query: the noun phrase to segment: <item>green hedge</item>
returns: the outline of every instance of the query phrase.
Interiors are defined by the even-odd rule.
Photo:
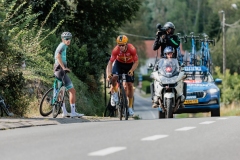
[[[142,84],[142,89],[146,94],[151,93],[150,88],[150,83],[152,82],[148,81],[143,81]]]

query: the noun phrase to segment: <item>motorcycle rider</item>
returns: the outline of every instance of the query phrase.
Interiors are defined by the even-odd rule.
[[[169,46],[167,46],[164,50],[164,58],[169,59],[167,60],[171,60],[173,57],[173,47]],[[160,105],[162,104],[159,104],[159,97],[154,94],[153,99],[153,103],[152,108],[156,108]],[[183,103],[185,99],[185,96],[183,95],[182,94],[180,104],[180,108],[184,108],[184,104]],[[178,66],[176,66],[176,67],[179,72],[180,68],[179,70],[179,64],[177,63],[173,63]],[[160,61],[159,63],[164,63],[164,61]]]

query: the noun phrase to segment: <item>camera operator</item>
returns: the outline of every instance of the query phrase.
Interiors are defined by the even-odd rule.
[[[177,48],[178,48],[180,44],[180,40],[178,36],[176,35],[174,35],[175,27],[173,23],[171,22],[166,22],[162,28],[160,24],[157,24],[157,27],[158,31],[156,35],[155,41],[153,45],[153,49],[154,51],[159,49],[161,46],[161,57],[164,57],[164,53],[163,52],[167,45],[168,46],[172,46],[174,48],[174,52],[172,57],[175,58],[177,57]]]

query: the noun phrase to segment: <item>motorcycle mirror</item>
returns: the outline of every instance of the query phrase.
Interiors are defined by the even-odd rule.
[[[153,64],[151,63],[149,63],[148,68],[152,69],[153,68]]]

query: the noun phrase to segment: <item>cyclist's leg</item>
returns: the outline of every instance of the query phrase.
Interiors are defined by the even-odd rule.
[[[133,97],[134,91],[133,89],[134,75],[132,76],[128,76],[127,74],[126,79],[126,84],[124,84],[124,89],[125,87],[126,94],[128,98],[129,116],[130,115],[132,116],[134,113],[132,108],[133,106]],[[132,67],[133,63],[129,64],[123,64],[125,65],[121,68],[124,70],[124,73],[128,73],[129,71]]]
[[[75,101],[76,103],[76,91],[74,87],[70,78],[66,75],[64,77],[64,83],[66,88],[69,93],[69,100],[71,108],[71,117],[80,117],[84,115],[84,114],[77,113],[76,110]]]
[[[112,106],[116,106],[116,103],[117,105],[119,101],[118,94],[118,85],[117,81],[118,77],[115,75],[120,74],[121,74],[120,69],[119,63],[120,64],[117,60],[114,63],[112,70],[113,78],[112,76],[111,83],[111,104]]]

